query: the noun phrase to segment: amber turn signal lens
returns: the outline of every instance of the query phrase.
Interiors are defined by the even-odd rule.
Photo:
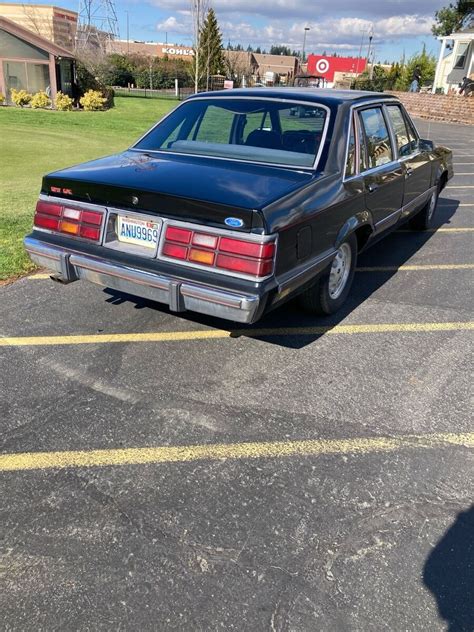
[[[63,232],[76,235],[79,234],[80,225],[78,224],[66,221],[61,221],[60,231]]]
[[[192,248],[189,253],[188,258],[189,261],[193,261],[199,263],[209,265],[213,265],[214,263],[215,253],[213,252],[205,251]]]

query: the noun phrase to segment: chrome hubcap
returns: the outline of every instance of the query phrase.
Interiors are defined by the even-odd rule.
[[[329,277],[329,294],[332,299],[337,299],[342,293],[346,285],[350,273],[352,254],[350,246],[346,243],[343,243],[337,251],[332,264]]]
[[[431,197],[428,212],[428,220],[431,220],[434,214],[437,198],[436,192],[434,192]]]

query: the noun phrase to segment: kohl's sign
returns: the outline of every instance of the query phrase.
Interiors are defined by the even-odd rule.
[[[165,54],[170,55],[174,55],[193,56],[195,51],[191,48],[183,48],[167,47],[163,47],[162,49],[162,53]]]

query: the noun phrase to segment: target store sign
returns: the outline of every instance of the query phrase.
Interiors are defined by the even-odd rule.
[[[323,76],[329,82],[334,82],[334,76],[335,72],[354,73],[359,74],[365,70],[366,62],[366,58],[343,57],[323,56],[310,54],[307,59],[307,74]]]

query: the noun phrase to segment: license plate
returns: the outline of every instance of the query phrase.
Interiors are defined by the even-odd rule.
[[[121,242],[151,248],[156,248],[158,243],[159,231],[159,224],[156,222],[118,215],[117,218],[117,239]]]

